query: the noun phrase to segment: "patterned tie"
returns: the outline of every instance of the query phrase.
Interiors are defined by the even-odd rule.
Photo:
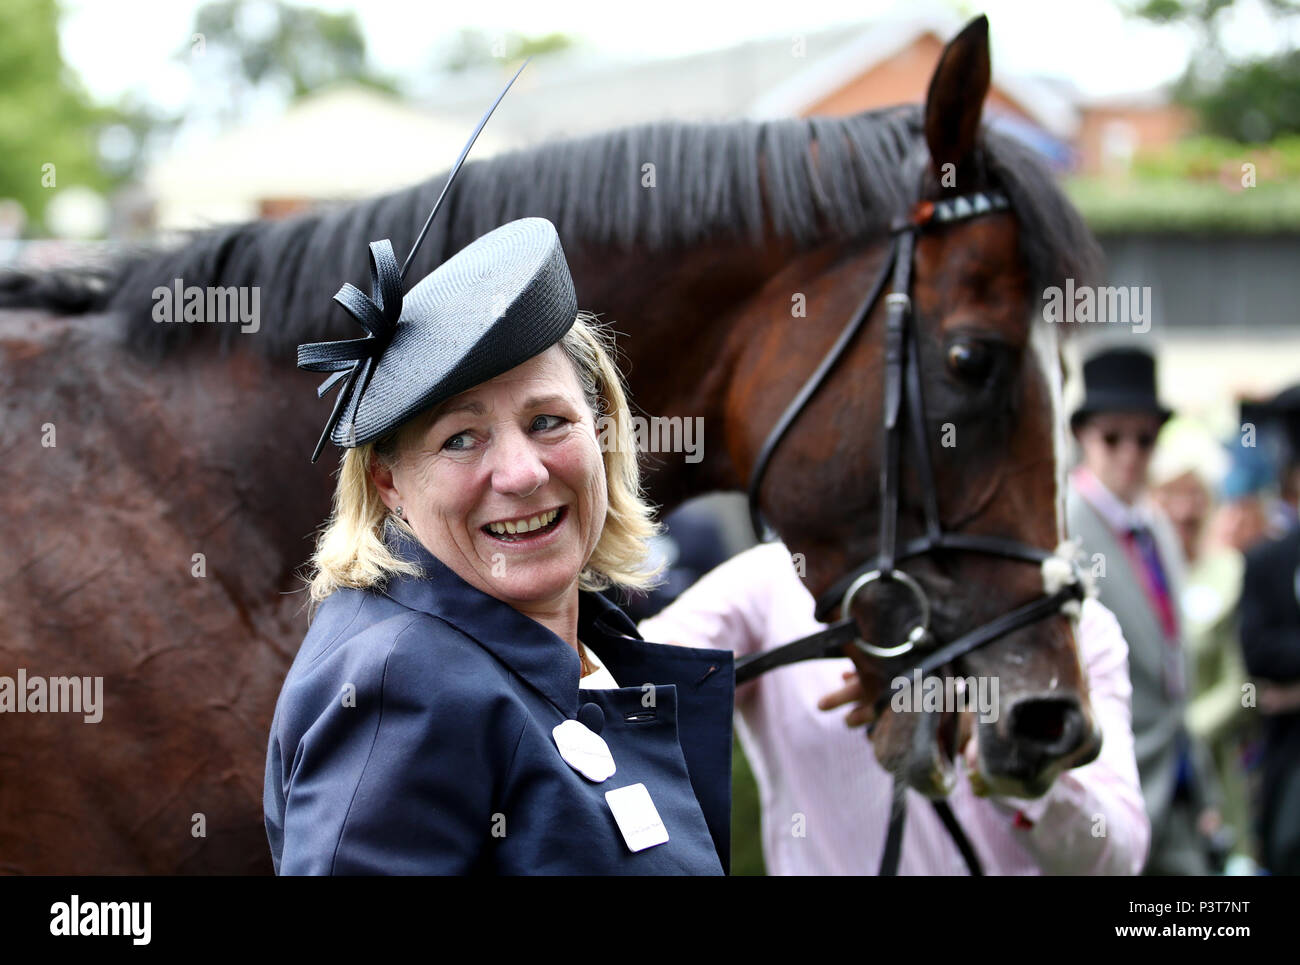
[[[1167,685],[1171,695],[1182,696],[1186,689],[1182,665],[1181,642],[1179,636],[1179,622],[1176,608],[1153,534],[1149,528],[1144,526],[1135,526],[1126,531],[1126,536],[1129,549],[1141,561],[1146,591],[1156,610],[1167,643],[1167,665],[1166,669]]]
[[[1162,565],[1154,537],[1150,529],[1144,526],[1136,526],[1128,530],[1127,534],[1130,544],[1137,554],[1143,565],[1148,592],[1156,606],[1162,627],[1167,637],[1177,638],[1179,629],[1177,617],[1165,572]]]

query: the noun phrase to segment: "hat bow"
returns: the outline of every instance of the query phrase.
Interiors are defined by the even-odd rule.
[[[303,344],[297,348],[297,367],[308,371],[325,371],[334,373],[318,387],[317,393],[320,398],[340,381],[346,380],[336,399],[333,409],[310,461],[315,462],[341,416],[346,399],[355,398],[354,413],[368,385],[375,366],[392,338],[402,312],[402,275],[389,240],[371,242],[369,248],[371,291],[369,297],[350,283],[345,283],[333,297],[368,333],[364,338]]]

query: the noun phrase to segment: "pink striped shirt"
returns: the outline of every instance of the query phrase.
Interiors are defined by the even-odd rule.
[[[763,849],[769,875],[875,875],[879,865],[888,819],[890,778],[875,758],[863,727],[849,728],[842,722],[849,706],[829,712],[817,710],[817,699],[843,686],[842,673],[854,667],[848,658],[813,660],[770,671],[737,692],[737,732],[755,774],[761,801]],[[1113,614],[1092,598],[1084,603],[1077,637],[1104,746],[1096,762],[1063,773],[1044,797],[1031,800],[974,796],[959,760],[957,786],[949,802],[988,874],[1138,874],[1145,861],[1150,835],[1134,756],[1126,643]],[[755,546],[709,572],[662,613],[639,624],[645,639],[735,651],[739,656],[776,646],[824,628],[813,616],[814,601],[795,571],[785,545],[779,542]],[[899,868],[900,875],[966,875],[965,863],[926,798],[909,789],[908,813]]]

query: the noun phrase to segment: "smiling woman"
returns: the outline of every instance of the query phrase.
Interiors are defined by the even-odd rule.
[[[386,242],[371,245],[373,296],[345,287],[336,298],[371,332],[370,338],[300,346],[299,365],[337,373],[325,387],[346,378],[325,435],[344,448],[332,513],[319,538],[309,587],[314,618],[279,696],[269,742],[264,797],[266,827],[276,871],[283,874],[408,873],[719,874],[728,867],[733,669],[731,652],[646,643],[627,616],[595,591],[609,587],[646,588],[655,577],[647,541],[656,528],[642,495],[630,413],[608,333],[577,308],[573,284],[553,224],[537,217],[505,224],[465,247],[402,297],[396,262]]]
[[[656,574],[648,568],[647,542],[655,531],[651,507],[643,500],[629,410],[619,374],[612,361],[613,337],[590,314],[579,312],[559,343],[513,370],[435,406],[376,441],[344,451],[331,518],[318,541],[310,590],[313,605],[341,587],[370,588],[397,574],[419,575],[413,565],[395,555],[383,537],[387,526],[418,538],[463,578],[484,592],[507,592],[525,574],[512,570],[513,550],[524,550],[533,558],[541,547],[526,538],[520,542],[517,523],[547,510],[581,510],[578,522],[596,542],[585,549],[578,579],[581,590],[648,587]],[[618,444],[596,447],[594,424],[609,425]],[[553,381],[560,391],[540,393],[536,387]],[[551,465],[568,479],[549,480]]]

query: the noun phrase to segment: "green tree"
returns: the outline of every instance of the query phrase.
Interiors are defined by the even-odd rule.
[[[1193,92],[1190,101],[1198,111],[1205,127],[1210,132],[1242,142],[1266,143],[1284,135],[1300,133],[1300,52],[1293,51],[1283,55],[1230,66],[1218,85],[1202,92]]]
[[[1174,93],[1177,99],[1195,110],[1207,132],[1242,142],[1267,142],[1284,135],[1300,133],[1300,54],[1294,51],[1233,61],[1225,50],[1221,35],[1225,14],[1234,6],[1235,0],[1141,0],[1130,12],[1154,22],[1189,25],[1198,35],[1197,49]],[[1299,0],[1261,0],[1275,27],[1274,34],[1280,36],[1300,21]]]
[[[219,118],[226,123],[239,118],[253,98],[271,89],[290,101],[337,82],[352,82],[391,92],[396,89],[393,79],[369,66],[363,32],[353,12],[331,13],[276,0],[219,0],[204,5],[197,11],[190,41],[176,56],[190,66],[196,82],[196,99],[206,106],[217,102]]]
[[[25,209],[31,234],[42,228],[45,206],[57,189],[80,184],[103,192],[114,179],[99,166],[96,142],[102,127],[119,120],[112,110],[95,107],[75,75],[62,60],[58,39],[59,11],[55,0],[6,0],[0,7],[0,198],[16,199]]]

